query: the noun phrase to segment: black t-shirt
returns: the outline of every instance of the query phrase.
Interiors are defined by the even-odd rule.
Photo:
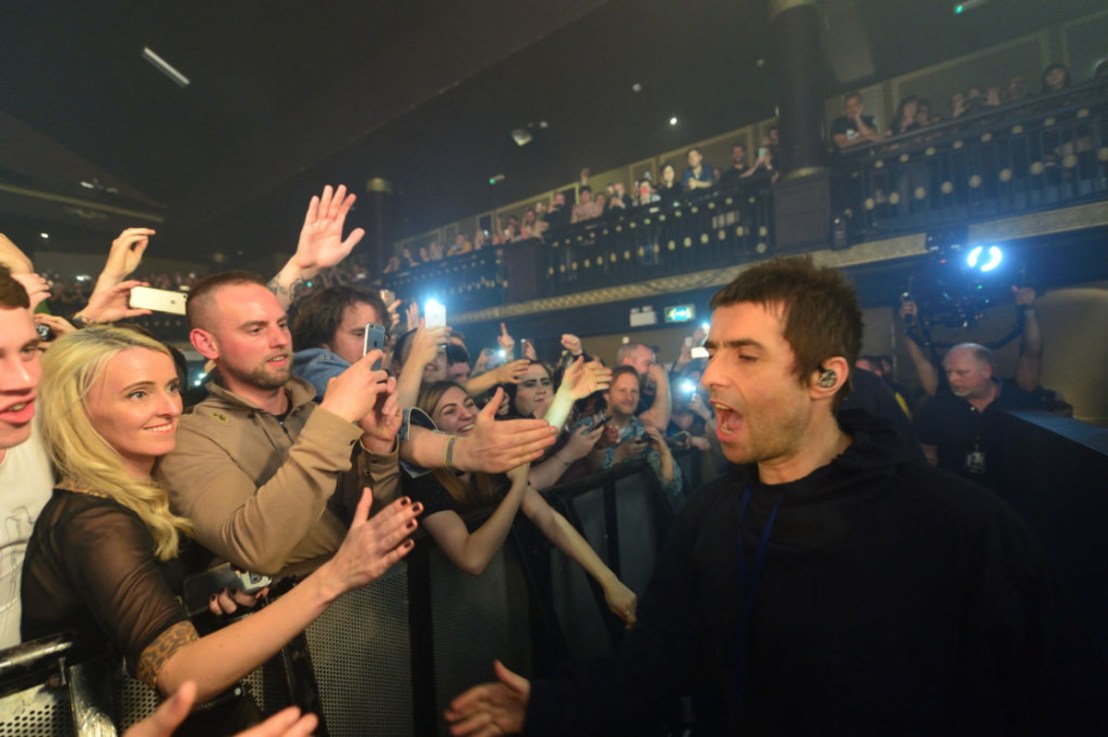
[[[721,187],[726,187],[733,186],[739,183],[741,176],[747,172],[748,168],[744,163],[740,169],[733,166],[724,170],[717,184]]]
[[[1042,406],[1035,396],[1023,390],[1012,380],[999,381],[1000,395],[981,412],[966,400],[957,397],[946,387],[927,402],[916,415],[916,427],[920,443],[937,447],[939,467],[997,491],[998,472],[1003,466],[1004,448],[999,435],[998,415],[1004,410],[1038,409]]]
[[[844,134],[849,142],[853,142],[862,136],[854,120],[850,119],[845,116],[840,116],[833,121],[830,130],[832,138],[838,134]],[[870,128],[876,130],[876,124],[874,118],[871,116],[862,115],[861,117],[864,124]],[[833,147],[837,150],[837,146]]]
[[[133,674],[143,651],[163,632],[176,623],[189,620],[186,610],[177,598],[184,572],[179,558],[163,563],[156,558],[154,541],[147,527],[135,513],[111,499],[56,489],[37,521],[25,557],[22,584],[22,638],[31,639],[73,628],[82,642],[103,643],[104,637],[125,656]]]

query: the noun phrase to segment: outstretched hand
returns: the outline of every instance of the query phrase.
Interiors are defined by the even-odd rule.
[[[456,737],[489,737],[521,732],[525,721],[531,686],[530,681],[506,668],[500,661],[494,661],[494,671],[499,681],[482,684],[471,688],[454,699],[445,713],[445,718],[450,724],[450,733]]]
[[[373,500],[371,489],[366,487],[355,511],[352,523],[343,542],[335,556],[318,570],[325,575],[325,592],[328,598],[335,598],[345,592],[368,585],[377,579],[411,550],[415,544],[408,538],[417,528],[416,516],[422,511],[422,505],[405,497],[395,501],[371,519],[369,515]]]
[[[347,193],[345,185],[339,185],[334,191],[330,185],[326,185],[321,195],[311,198],[293,261],[302,271],[311,271],[335,266],[345,258],[365,235],[364,229],[356,228],[343,240],[342,233],[345,219],[356,199],[356,195]]]
[[[473,431],[468,435],[459,437],[455,446],[454,465],[461,470],[501,473],[538,459],[546,448],[554,444],[557,437],[557,430],[543,419],[496,421],[496,415],[505,399],[504,389],[498,389],[493,397],[478,414]]]
[[[150,237],[156,234],[155,230],[149,228],[134,227],[124,229],[118,237],[113,241],[104,267],[97,281],[96,289],[107,289],[118,284],[128,276],[135,272],[141,263],[144,253],[148,246]]]
[[[197,687],[195,681],[186,681],[147,718],[133,725],[124,733],[123,737],[170,737],[188,715],[196,699]],[[301,715],[299,707],[291,706],[277,713],[260,724],[238,734],[234,737],[307,737],[313,733],[318,723],[318,718],[313,714]]]

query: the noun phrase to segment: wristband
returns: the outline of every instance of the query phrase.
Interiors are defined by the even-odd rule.
[[[447,442],[444,453],[444,463],[446,470],[452,473],[457,473],[458,469],[453,464],[453,456],[455,444],[458,439],[458,436],[451,436]]]

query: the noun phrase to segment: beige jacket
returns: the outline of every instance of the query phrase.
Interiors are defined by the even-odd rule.
[[[399,462],[395,451],[389,456],[370,455],[359,447],[360,428],[321,408],[313,401],[315,390],[307,382],[293,378],[286,386],[290,409],[282,425],[276,417],[212,382],[209,396],[180,419],[176,449],[160,461],[155,470],[156,478],[168,491],[174,511],[193,520],[196,540],[216,555],[250,571],[271,575],[307,572],[334,553],[341,544],[363,486],[373,486],[375,502],[391,500],[396,494]]]

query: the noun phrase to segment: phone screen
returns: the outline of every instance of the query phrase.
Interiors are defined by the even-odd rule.
[[[446,324],[446,310],[445,305],[435,300],[428,300],[424,305],[425,326],[429,328],[436,327],[444,327]]]

